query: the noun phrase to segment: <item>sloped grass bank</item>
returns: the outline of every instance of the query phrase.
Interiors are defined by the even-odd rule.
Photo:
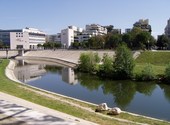
[[[146,52],[142,52],[140,56],[135,60],[136,64],[135,69],[134,67],[134,72],[135,74],[139,74],[146,66],[147,64],[151,64],[153,69],[153,73],[156,75],[163,75],[165,71],[166,66],[169,62],[170,64],[170,52],[166,51],[159,51],[161,52],[157,51],[159,52],[155,51],[157,52],[149,51],[144,51]]]
[[[161,52],[157,51],[153,52],[154,51],[144,51],[146,52],[142,52],[140,56],[136,59],[136,63],[139,64],[143,64],[148,63],[159,66],[164,66],[170,62],[170,51],[159,51]]]
[[[127,113],[122,113],[121,115],[117,116],[113,116],[109,117],[108,115],[103,116],[93,112],[88,111],[76,106],[74,106],[68,103],[64,103],[63,101],[59,101],[53,98],[50,98],[47,96],[42,95],[35,91],[39,91],[22,85],[21,85],[10,80],[5,76],[5,69],[9,62],[9,60],[3,60],[0,64],[0,91],[6,93],[10,94],[29,101],[32,102],[60,111],[77,117],[90,121],[95,122],[102,125],[122,125],[127,124],[132,125],[140,123],[145,123],[153,125],[159,124],[160,125],[168,125],[169,123],[165,121],[160,121],[147,118],[144,117],[131,115]],[[94,111],[95,106],[88,104],[88,105],[81,102],[70,99],[69,98],[59,97],[60,98],[63,100],[65,99],[66,100],[76,104],[84,107],[85,108],[90,108]],[[129,122],[119,121],[111,118],[117,118],[129,120]],[[53,95],[56,96],[57,98],[57,95]]]

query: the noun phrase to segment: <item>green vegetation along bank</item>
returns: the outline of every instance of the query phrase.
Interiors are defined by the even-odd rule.
[[[126,113],[122,113],[121,115],[115,116],[109,116],[104,113],[103,114],[99,113],[95,113],[95,106],[90,104],[85,103],[68,98],[59,96],[57,95],[53,95],[22,85],[12,81],[8,79],[5,75],[5,69],[9,62],[9,60],[2,60],[0,64],[0,81],[1,79],[0,86],[0,91],[6,93],[10,94],[29,101],[47,107],[66,113],[83,119],[98,123],[98,124],[105,125],[121,125],[126,124],[133,125],[141,123],[145,123],[153,125],[159,124],[160,125],[166,125],[170,124],[169,122],[157,120],[152,119],[140,116],[137,116]]]
[[[103,55],[102,59],[101,60],[97,54],[98,53],[82,53],[80,56],[80,63],[78,67],[78,70],[89,73],[95,74],[102,78],[107,78],[115,80],[120,79],[118,80],[129,79],[140,81],[149,81],[156,80],[159,82],[169,83],[170,81],[170,52],[166,51],[162,51],[156,52],[158,51],[152,52],[154,51],[146,51],[142,52],[140,56],[135,60],[134,61],[133,56],[129,48],[124,44],[120,44],[117,48],[115,52],[116,53],[115,57],[109,57],[107,54]]]

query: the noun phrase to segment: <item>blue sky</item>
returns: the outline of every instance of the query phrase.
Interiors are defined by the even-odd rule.
[[[145,19],[149,18],[149,23],[151,24],[154,36],[164,33],[164,29],[167,23],[167,21],[170,17],[170,0],[0,0],[0,29],[15,29],[15,28],[19,29],[27,27],[32,27],[40,29],[44,31],[49,34],[54,34],[65,28],[69,25],[73,25],[84,28],[86,24],[96,23],[103,25],[114,25],[115,28],[121,28],[123,32],[125,28],[132,28],[133,24],[141,18]]]

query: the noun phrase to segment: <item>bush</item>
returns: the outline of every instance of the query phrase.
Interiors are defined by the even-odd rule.
[[[153,71],[152,65],[151,64],[147,64],[142,71],[141,74],[137,74],[136,76],[136,80],[145,81],[150,81],[155,79],[156,77]]]
[[[104,77],[108,77],[108,78],[112,77],[113,67],[113,58],[109,57],[109,55],[105,53],[103,56],[102,62],[103,62],[100,66],[100,67],[98,75]]]
[[[100,58],[97,53],[94,53],[91,52],[87,53],[83,53],[80,55],[80,59],[78,60],[80,60],[78,68],[80,71],[85,72],[91,73],[96,72],[97,69],[98,71],[98,63],[100,62]]]

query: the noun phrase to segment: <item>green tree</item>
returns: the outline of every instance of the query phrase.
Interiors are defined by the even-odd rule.
[[[104,40],[103,36],[99,35],[97,36],[91,37],[88,41],[90,48],[97,49],[102,49],[105,42],[105,38]]]
[[[147,49],[149,43],[148,42],[150,38],[150,33],[146,32],[147,31],[143,31],[138,34],[136,36],[134,44],[134,47],[138,49]]]
[[[0,40],[0,48],[3,48],[4,46],[4,44],[2,40]]]
[[[114,65],[114,76],[113,74],[114,79],[127,79],[132,77],[133,71],[135,64],[132,53],[128,47],[124,44],[120,44],[116,50],[115,53],[116,51],[116,56],[115,61],[113,67]]]
[[[122,41],[126,43],[129,48],[132,48],[133,43],[131,34],[129,33],[125,33],[127,34],[123,34],[122,39]]]
[[[80,45],[80,43],[78,42],[74,42],[70,44],[73,44],[71,46],[76,49],[79,49]]]
[[[98,74],[101,76],[106,78],[107,77],[111,78],[110,77],[112,76],[113,68],[113,58],[109,57],[109,55],[105,53],[103,56],[102,63],[100,66],[100,70]]]
[[[156,45],[161,49],[167,49],[170,43],[170,39],[165,35],[161,35],[160,37],[159,35]]]
[[[120,34],[108,34],[106,37],[107,41],[106,42],[106,48],[114,48],[115,49],[122,41],[122,35]]]

